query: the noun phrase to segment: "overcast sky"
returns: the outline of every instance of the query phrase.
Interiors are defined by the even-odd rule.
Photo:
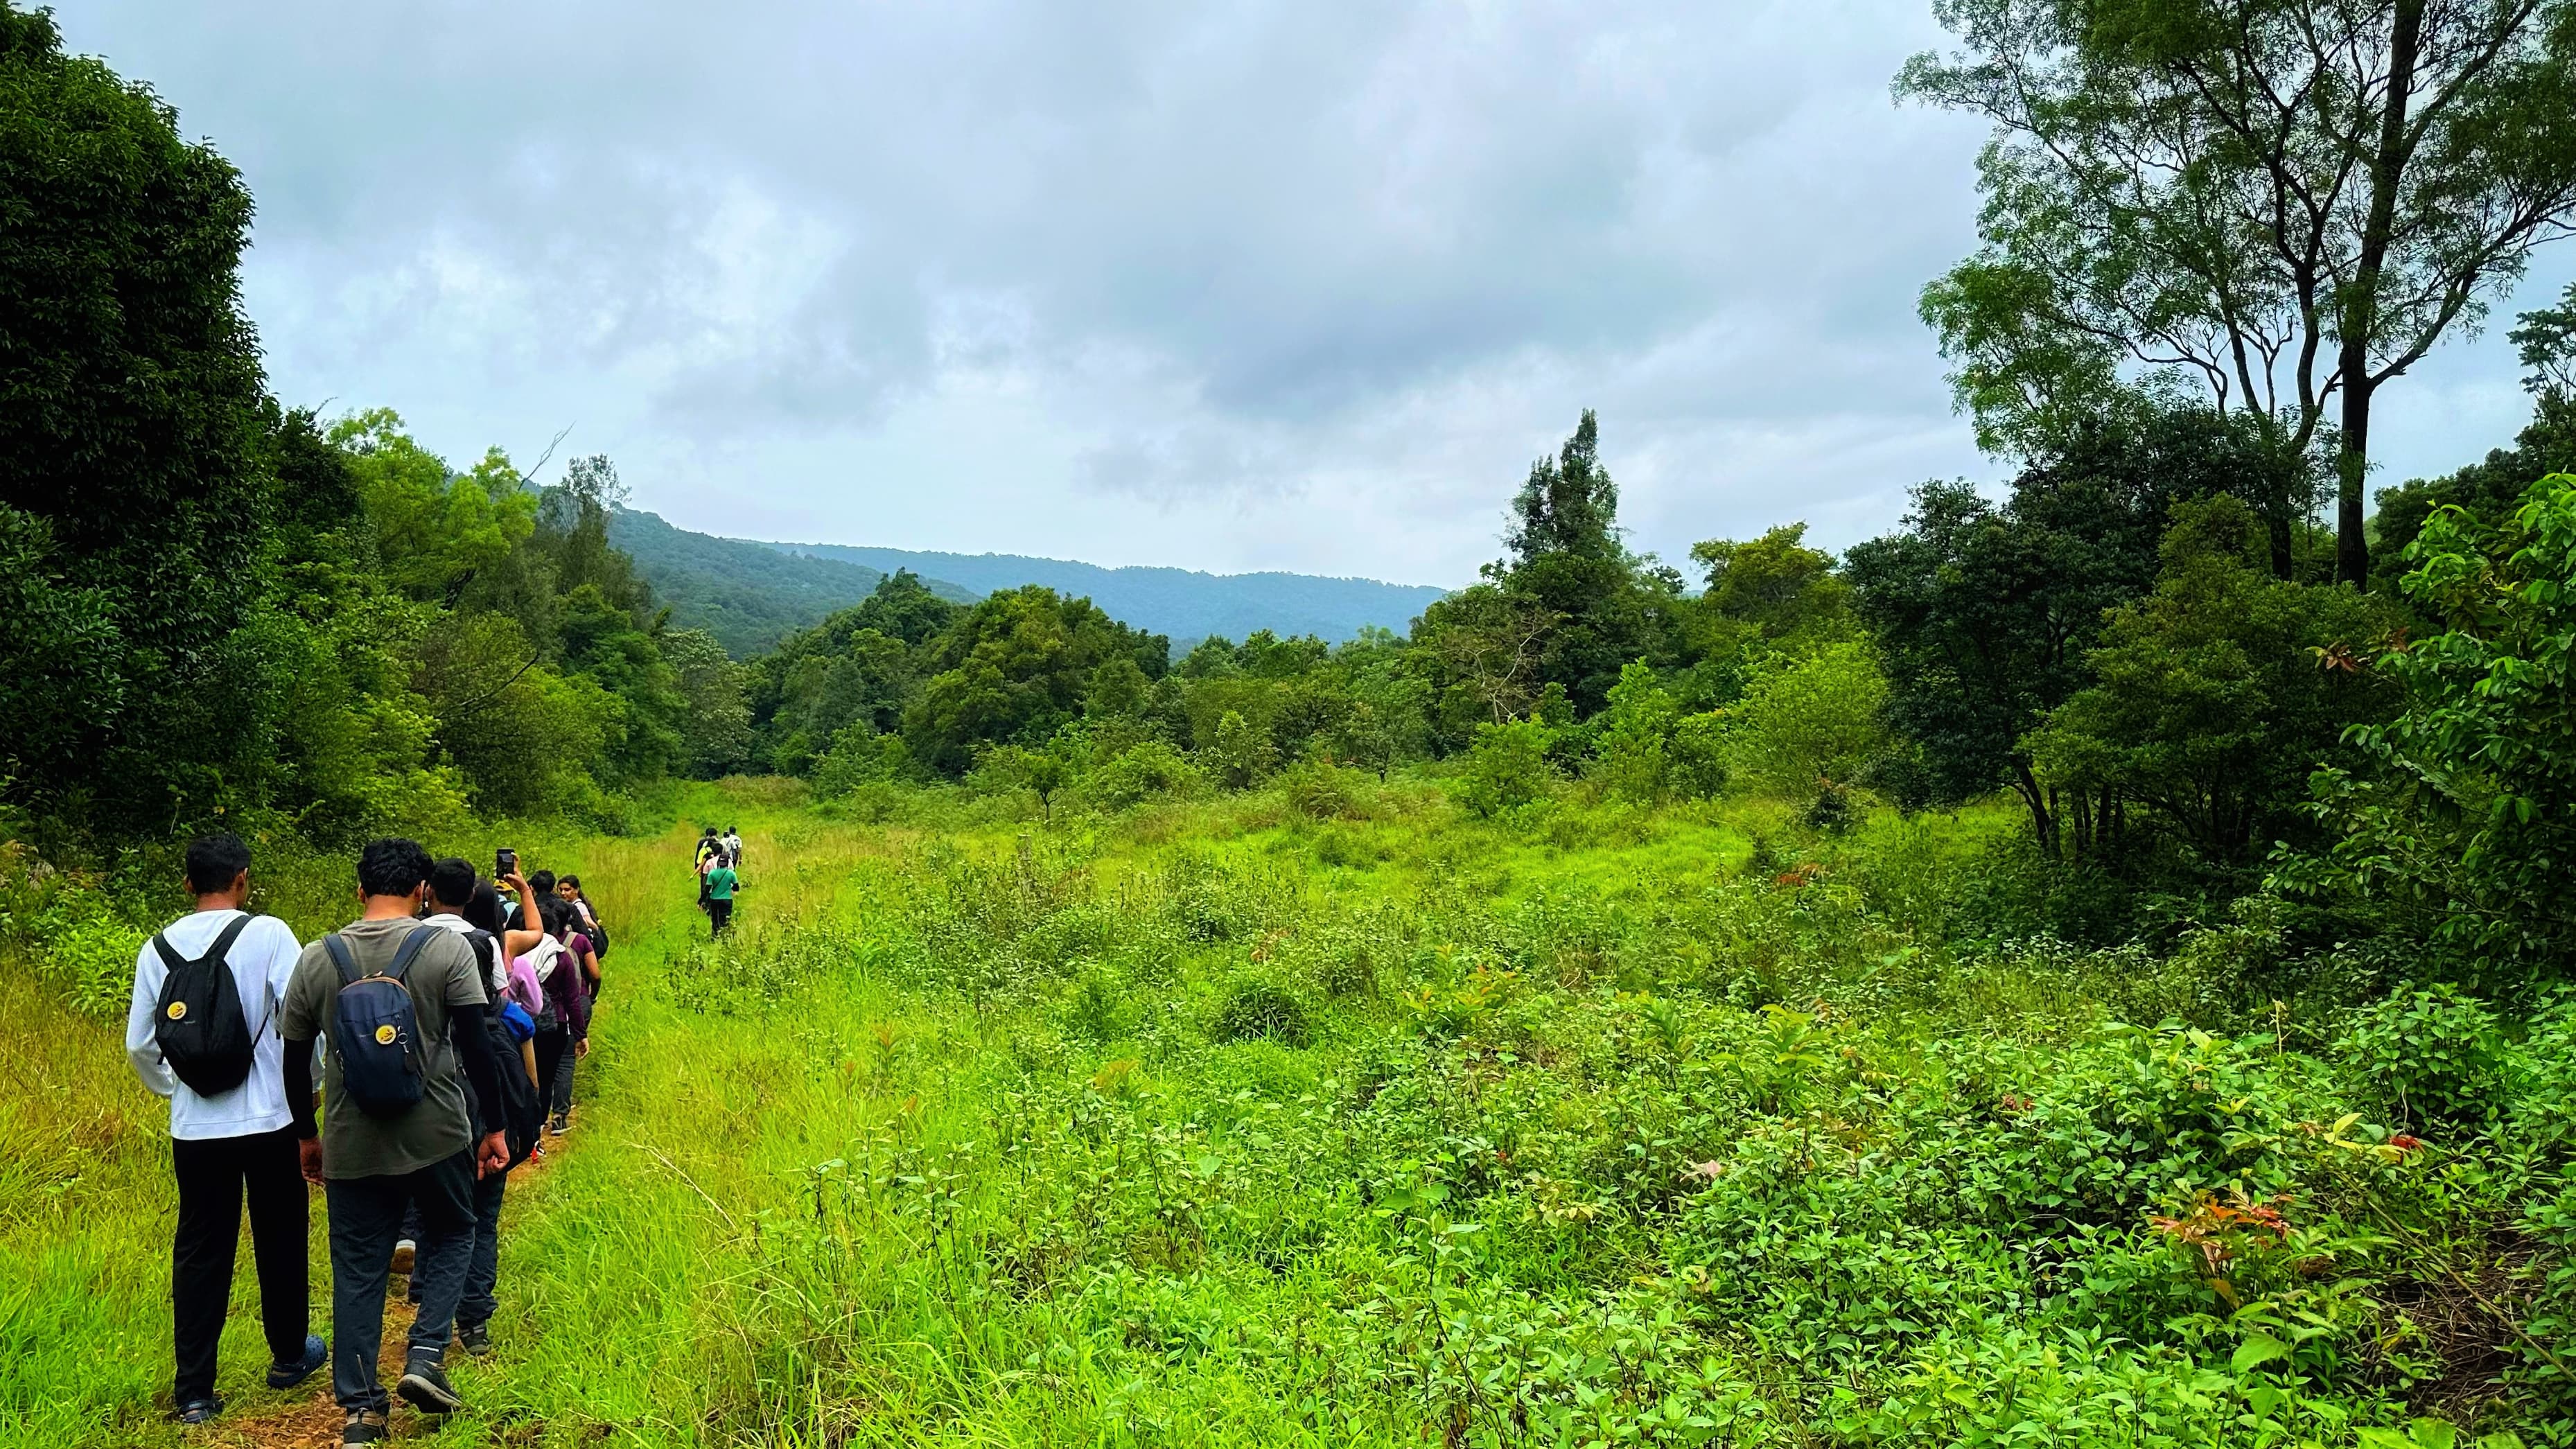
[[[920,0],[916,3],[327,3],[80,0],[59,7],[68,43],[148,82],[247,176],[260,210],[245,284],[276,388],[288,402],[394,406],[424,441],[462,463],[496,442],[526,463],[566,424],[565,453],[609,453],[639,503],[686,527],[735,535],[1240,570],[1279,568],[1456,585],[1496,553],[1502,506],[1529,466],[1593,406],[1636,545],[1678,559],[1692,542],[1801,518],[1836,548],[1888,527],[1926,476],[1996,476],[1954,414],[1914,294],[1973,244],[1975,124],[1890,102],[1887,81],[1907,54],[1940,43],[1927,0],[1209,1]],[[2510,437],[2527,411],[2500,328],[2446,348],[2384,395],[2374,430],[2386,481],[2457,464]],[[2555,293],[2576,260],[2557,252],[2536,267],[2521,305]]]

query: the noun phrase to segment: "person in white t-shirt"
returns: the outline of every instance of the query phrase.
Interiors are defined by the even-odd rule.
[[[308,1195],[283,1084],[283,1042],[275,1021],[278,1004],[301,949],[291,929],[277,918],[246,913],[250,851],[237,836],[225,832],[195,840],[185,852],[185,878],[198,906],[162,931],[138,953],[126,1035],[128,1059],[144,1087],[170,1100],[172,1157],[179,1198],[172,1273],[176,1417],[184,1424],[206,1423],[222,1410],[214,1386],[219,1342],[229,1304],[243,1205],[247,1201],[264,1328],[272,1359],[266,1381],[274,1388],[299,1385],[327,1361],[326,1345],[310,1331],[307,1259]],[[162,1000],[172,967],[206,958],[220,943],[252,1048],[248,1073],[230,1089],[200,1094],[165,1059],[160,1023],[185,1017],[187,1002]]]

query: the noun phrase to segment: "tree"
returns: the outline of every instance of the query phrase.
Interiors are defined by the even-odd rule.
[[[1230,710],[1223,715],[1205,752],[1207,769],[1224,788],[1238,790],[1250,788],[1268,773],[1275,759],[1274,751],[1268,739],[1238,712]]]
[[[1639,661],[1623,670],[1619,684],[1611,689],[1607,706],[1596,722],[1594,774],[1611,795],[1645,804],[1660,803],[1674,788],[1670,746],[1681,713],[1669,694],[1659,685],[1654,669]]]
[[[1925,291],[1922,309],[1957,368],[1953,381],[1988,447],[2025,450],[2079,418],[2135,404],[2130,379],[2143,372],[2146,389],[2201,388],[2223,408],[2249,409],[2285,458],[2321,443],[2336,400],[2337,574],[2348,583],[2368,581],[2363,492],[2375,395],[2520,274],[2533,247],[2565,232],[2576,197],[2576,0],[1939,0],[1936,13],[1966,46],[1960,55],[1914,57],[1896,81],[1901,95],[1986,116],[1997,129],[1981,160],[1981,249]]]
[[[1707,586],[1701,600],[1701,611],[1764,642],[1776,642],[1793,637],[1833,637],[1851,626],[1849,586],[1836,575],[1833,555],[1804,545],[1805,523],[1778,526],[1751,541],[1711,540],[1694,545],[1690,555],[1705,571]]]
[[[1891,788],[1905,808],[1959,804],[2007,783],[2021,796],[2043,849],[2057,848],[2058,824],[2050,794],[2031,768],[2023,737],[2086,681],[2082,657],[2094,645],[2104,610],[2146,591],[2153,564],[2136,556],[2131,501],[2088,483],[2034,470],[2019,481],[2013,500],[1998,508],[1965,483],[1926,483],[1899,532],[1856,545],[1845,559],[1859,614],[1879,643],[1888,682],[1888,722],[1916,747],[1913,772]]]
[[[1804,658],[1779,658],[1754,673],[1741,700],[1727,711],[1729,775],[1781,796],[1811,798],[1852,783],[1884,746],[1888,685],[1870,645],[1857,640],[1831,644]]]
[[[1534,601],[1485,582],[1435,600],[1416,622],[1415,639],[1439,659],[1454,683],[1490,713],[1490,723],[1501,724],[1527,711],[1541,684],[1540,668],[1547,638],[1560,617]]]
[[[18,717],[31,687],[83,690],[49,700],[41,750],[53,767],[0,785],[0,799],[87,802],[63,813],[104,831],[204,818],[266,771],[257,636],[243,631],[263,586],[262,538],[270,498],[264,464],[268,409],[255,332],[239,305],[238,266],[253,208],[236,170],[211,150],[182,140],[173,111],[96,60],[65,55],[51,15],[0,6],[0,433],[0,507],[45,526],[9,525],[5,545],[13,567],[42,571],[32,608],[75,654],[8,682]]]
[[[2451,966],[2507,984],[2524,984],[2536,972],[2562,973],[2576,950],[2576,899],[2564,887],[2576,859],[2576,476],[2559,474],[2534,483],[2512,515],[2493,523],[2451,508],[2435,512],[2409,551],[2415,567],[2403,580],[2410,600],[2446,625],[2436,636],[2386,649],[2374,666],[2406,692],[2396,718],[2354,732],[2367,766],[2319,771],[2315,791],[2333,843],[2322,855],[2290,859],[2275,878],[2283,889],[2363,903],[2429,967]]]
[[[1524,619],[1546,619],[1535,661],[1538,682],[1561,685],[1580,714],[1600,710],[1625,665],[1637,659],[1668,663],[1684,583],[1676,572],[1630,555],[1619,538],[1617,488],[1599,457],[1598,418],[1588,409],[1556,455],[1537,460],[1515,498],[1504,540],[1510,556],[1485,570]],[[1509,627],[1491,642],[1508,643]]]
[[[1112,620],[1086,598],[1067,598],[1039,585],[994,593],[970,608],[921,652],[921,667],[931,675],[904,715],[904,730],[917,759],[951,775],[963,771],[983,744],[1040,742],[1080,713],[1096,670],[1114,658],[1125,657],[1152,679],[1168,669],[1168,641]]]
[[[2133,803],[2207,862],[2234,866],[2254,861],[2296,821],[2312,771],[2337,757],[2345,727],[2384,716],[2389,683],[2363,664],[2395,623],[2380,604],[2351,590],[2268,579],[2260,569],[2260,524],[2239,500],[2222,495],[2182,505],[2163,545],[2163,569],[2152,594],[2114,609],[2086,664],[2096,681],[2060,705],[2028,743],[2036,772],[2046,785],[2087,801],[2096,838],[2123,833]]]
[[[695,628],[664,633],[659,642],[662,656],[675,672],[677,687],[683,703],[680,725],[684,763],[701,778],[719,777],[746,762],[751,742],[750,717],[742,667],[734,662],[713,635]]]

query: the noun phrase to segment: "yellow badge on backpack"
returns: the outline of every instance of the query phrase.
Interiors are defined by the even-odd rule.
[[[186,1003],[182,1001],[173,1001],[167,1009],[168,1018],[175,1021],[181,1019],[186,1015],[187,1009]]]
[[[390,1045],[395,1042],[397,1035],[396,1028],[390,1024],[382,1024],[375,1030],[375,1038],[379,1044]]]

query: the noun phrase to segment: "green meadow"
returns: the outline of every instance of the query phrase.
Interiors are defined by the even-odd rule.
[[[2504,1334],[2481,1303],[2531,1295],[2499,1243],[2553,1221],[2514,1195],[2522,1162],[2468,1134],[2395,1137],[2362,1027],[2245,994],[2215,932],[2175,959],[1965,936],[1957,922],[2009,855],[2009,811],[1868,819],[1834,836],[1748,802],[1648,811],[1570,798],[1480,821],[1432,783],[1345,773],[1328,782],[1042,822],[1023,803],[923,791],[873,823],[812,809],[774,781],[697,790],[680,814],[738,813],[749,841],[739,932],[713,944],[689,901],[685,825],[654,838],[522,838],[528,858],[580,871],[618,935],[576,1131],[512,1189],[496,1356],[461,1368],[470,1413],[407,1437],[443,1444],[885,1444],[2350,1443],[2362,1430],[2500,1426],[2557,1370],[2546,1345]],[[16,960],[1,978],[0,1443],[161,1444],[170,1194],[161,1121],[65,964]],[[234,1406],[208,1443],[268,1443],[327,1394],[264,1391],[245,1271],[223,1381]],[[2536,1135],[2566,1080],[2568,1023],[2550,1012],[2511,1050],[2495,1110]],[[304,861],[273,893],[302,931],[331,923],[330,861]]]

